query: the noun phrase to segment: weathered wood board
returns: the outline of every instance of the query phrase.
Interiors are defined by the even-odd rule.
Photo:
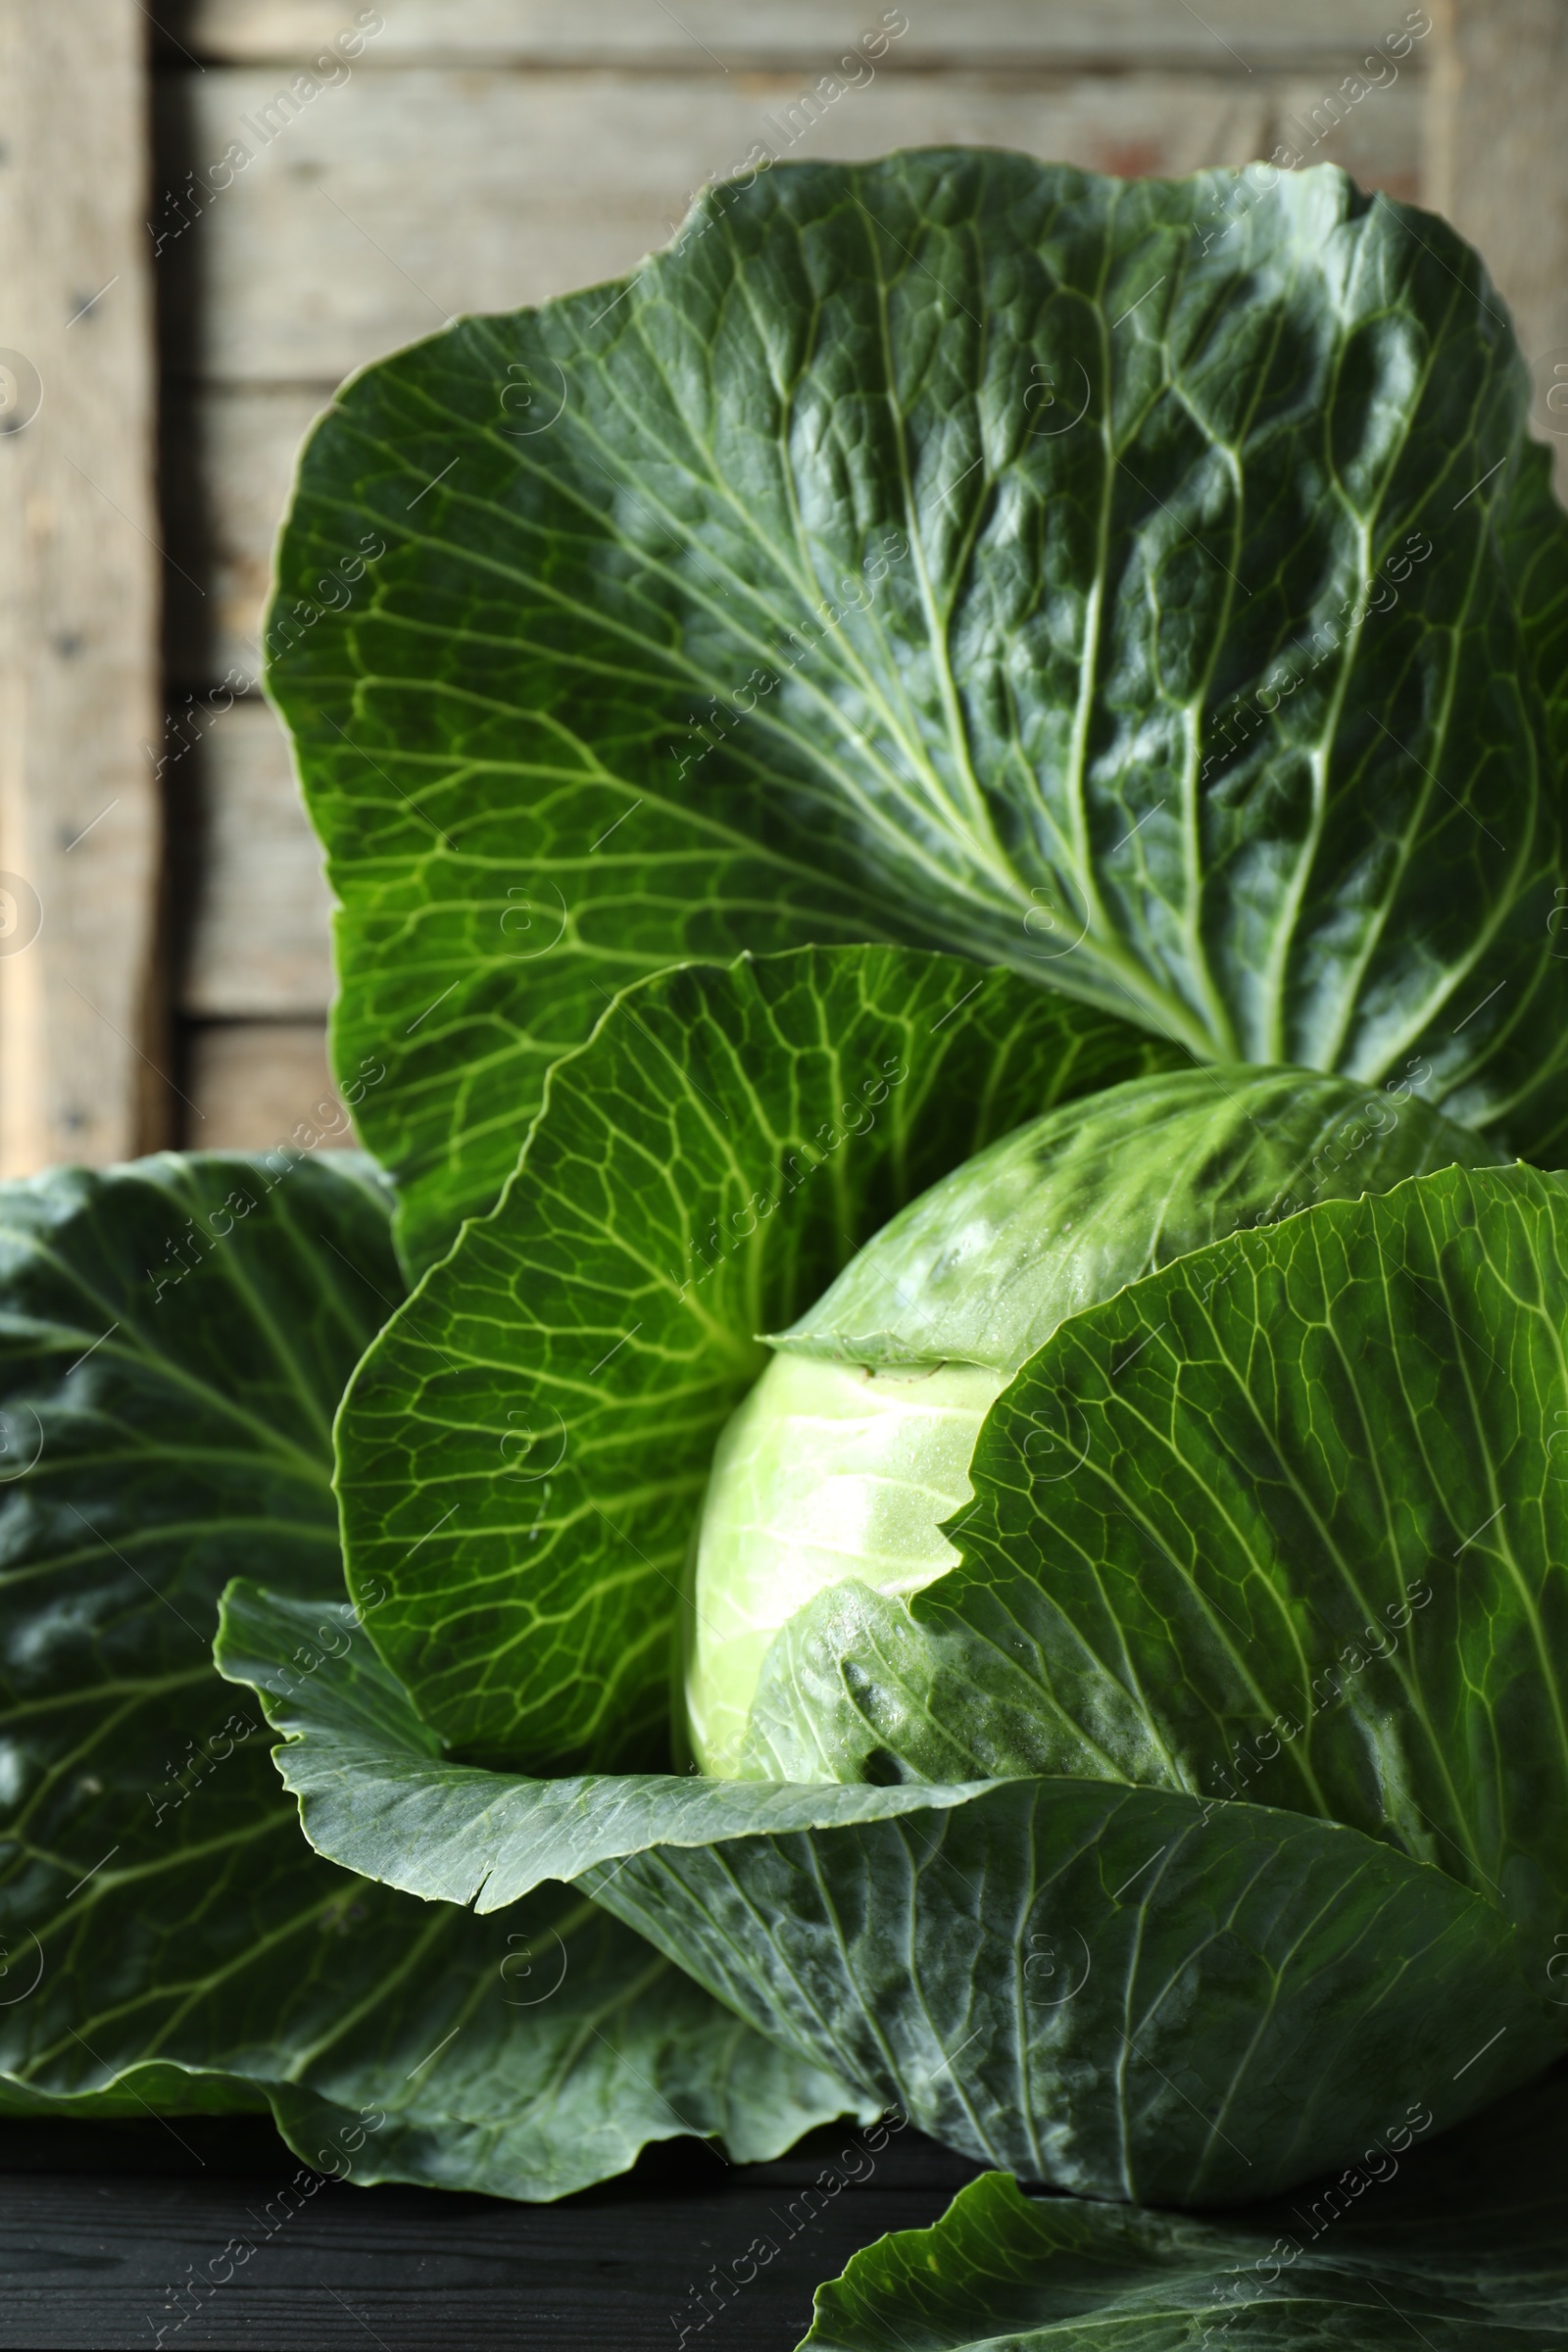
[[[0,1174],[22,1174],[58,1159],[109,1160],[164,1137],[169,1101],[156,1014],[154,941],[160,851],[159,797],[147,742],[158,735],[157,616],[161,563],[154,497],[152,347],[147,240],[142,225],[147,159],[142,17],[132,0],[94,0],[89,11],[0,0],[0,249],[6,257],[0,358]]]
[[[596,0],[592,7],[561,5],[561,0],[385,0],[364,12],[355,0],[197,0],[179,24],[179,37],[196,57],[240,62],[303,59],[372,15],[384,23],[372,45],[377,59],[468,59],[487,62],[629,62],[649,66],[822,60],[824,65],[885,20],[879,0],[690,0],[673,12],[654,0]],[[965,0],[962,6],[887,11],[908,23],[900,53],[906,59],[962,66],[997,58],[1222,62],[1240,70],[1310,54],[1353,50],[1401,23],[1406,10],[1392,0],[1320,0],[1308,9],[1296,0],[1207,0],[1200,13],[1174,0]]]
[[[355,1143],[348,1120],[331,1085],[325,1055],[325,1032],[322,1020],[269,1022],[256,1020],[203,1025],[193,1033],[185,1072],[187,1088],[203,1112],[189,1139],[192,1148],[258,1151],[348,1148]],[[313,1146],[312,1134],[323,1140]]]
[[[1555,445],[1557,492],[1568,503],[1568,0],[1493,0],[1461,6],[1450,0],[1442,12],[1443,69],[1435,80],[1430,128],[1430,197],[1483,252],[1512,314],[1535,382],[1534,428]]]
[[[1271,119],[1266,93],[1222,78],[1189,77],[1176,92],[1161,75],[1034,77],[959,73],[884,78],[808,116],[799,75],[692,76],[410,69],[362,74],[297,112],[182,231],[172,212],[160,264],[170,301],[166,367],[208,383],[332,385],[367,359],[437,329],[462,311],[506,309],[623,273],[675,231],[694,190],[769,138],[789,159],[869,157],[900,146],[964,141],[1010,147],[1108,171],[1185,172],[1206,163],[1242,163],[1264,151]],[[199,172],[219,162],[233,138],[253,140],[282,83],[275,72],[214,69],[179,91],[189,110],[189,151]]]
[[[172,704],[224,682],[253,683],[258,663],[261,618],[270,585],[273,543],[288,500],[297,455],[314,419],[327,404],[332,386],[203,386],[166,380],[163,426],[167,546],[174,561],[166,594],[165,628]]]
[[[323,1019],[333,991],[329,942],[330,898],[321,870],[321,852],[294,786],[286,742],[270,709],[255,697],[214,716],[202,736],[203,773],[197,815],[201,833],[191,934],[181,999],[183,1010],[197,1018],[230,1020],[249,1017]]]

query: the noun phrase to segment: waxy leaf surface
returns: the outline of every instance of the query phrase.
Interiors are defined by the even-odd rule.
[[[645,2142],[686,2130],[722,2134],[737,2156],[768,2155],[854,2101],[839,2083],[759,2036],[580,1891],[553,1885],[501,1920],[416,1902],[317,1858],[271,1765],[266,1717],[212,1666],[218,1596],[238,1565],[253,1566],[296,1599],[290,1668],[306,1675],[340,1643],[344,1605],[330,1472],[331,1414],[354,1362],[400,1292],[385,1189],[363,1161],[274,1156],[150,1160],[104,1176],[74,1170],[0,1189],[0,1762],[4,1775],[0,1884],[0,2111],[137,2114],[268,2106],[300,2155],[332,2174],[550,2198],[627,2167]]]
[[[1532,1154],[1568,1137],[1568,973],[1560,932],[1568,530],[1525,428],[1530,386],[1504,313],[1477,259],[1444,223],[1322,169],[1121,182],[1005,153],[935,148],[863,164],[784,164],[706,192],[675,243],[625,279],[504,317],[465,319],[354,378],[305,449],[268,631],[270,671],[339,898],[338,1073],[386,1057],[362,1131],[404,1189],[402,1247],[420,1267],[500,1192],[552,1059],[586,1036],[616,987],[673,959],[849,938],[917,940],[996,962],[1121,1012],[1209,1059],[1306,1063],[1380,1084],[1424,1059],[1433,1101]]]
[[[964,1562],[900,1610],[847,1586],[816,1600],[774,1642],[752,1718],[758,1768],[779,1775],[965,1780],[985,1773],[1078,1772],[1277,1805],[1355,1825],[1468,1884],[1521,1924],[1538,1991],[1554,1998],[1568,1915],[1568,1179],[1521,1166],[1437,1170],[1376,1198],[1335,1202],[1197,1251],[1064,1324],[1003,1395],[984,1425],[971,1472],[976,1501],[953,1535]]]
[[[1562,2047],[1561,2013],[1524,1982],[1515,1933],[1493,1904],[1355,1831],[1246,1804],[1212,1805],[1163,1790],[1046,1778],[964,1787],[806,1784],[634,1775],[544,1780],[449,1766],[346,1609],[318,1673],[289,1673],[301,1606],[238,1584],[224,1600],[223,1671],[251,1685],[286,1740],[277,1760],[312,1840],[330,1858],[425,1895],[495,1911],[576,1854],[582,1886],[754,2026],[874,2108],[894,2100],[914,2123],[969,2154],[1088,2194],[1189,2204],[1256,2198],[1334,2162],[1383,2112],[1419,2096],[1444,2126],[1548,2064]]]

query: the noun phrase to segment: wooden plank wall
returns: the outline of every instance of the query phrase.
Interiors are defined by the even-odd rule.
[[[159,289],[164,434],[170,852],[181,1141],[268,1147],[307,1114],[326,1085],[321,1036],[330,987],[326,897],[275,725],[253,689],[270,545],[301,435],[346,372],[466,309],[505,309],[622,271],[673,231],[693,191],[783,122],[801,127],[793,155],[865,157],[902,144],[954,140],[1007,145],[1117,172],[1174,172],[1269,154],[1282,140],[1348,165],[1364,183],[1418,196],[1430,37],[1334,125],[1329,99],[1406,11],[1387,0],[1204,0],[1201,15],[1176,0],[974,0],[938,10],[911,0],[871,79],[808,120],[799,101],[882,13],[870,0],[684,0],[673,12],[655,0],[383,0],[372,10],[349,0],[165,0],[158,17],[155,189],[149,209]],[[257,152],[229,186],[210,170],[236,136]]]
[[[1425,170],[1426,201],[1446,215],[1482,252],[1509,306],[1536,387],[1531,420],[1538,435],[1554,443],[1557,493],[1568,505],[1568,0],[1437,0]]]
[[[58,1159],[111,1160],[165,1119],[168,1102],[155,957],[160,812],[147,743],[160,733],[156,656],[159,569],[152,466],[153,382],[149,246],[142,227],[148,157],[143,17],[133,0],[0,0],[0,1175],[22,1174]]]

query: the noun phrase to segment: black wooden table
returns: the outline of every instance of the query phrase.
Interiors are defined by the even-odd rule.
[[[122,2347],[253,2347],[263,2352],[328,2352],[380,2345],[384,2352],[642,2351],[696,2352],[789,2352],[809,2326],[812,2289],[883,2231],[929,2224],[976,2169],[907,2130],[873,2155],[853,2127],[813,2134],[785,2160],[734,2169],[704,2144],[680,2140],[648,2150],[630,2176],[552,2206],[523,2206],[473,2196],[323,2180],[312,2195],[281,2195],[289,2183],[314,2181],[266,2122],[178,2119],[174,2124],[41,2124],[0,2126],[0,2346],[116,2352]],[[228,2245],[256,2248],[238,2265]],[[219,2281],[194,2296],[194,2278]]]

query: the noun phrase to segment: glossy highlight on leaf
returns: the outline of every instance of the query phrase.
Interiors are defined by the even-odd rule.
[[[1228,1065],[1140,1076],[1026,1122],[934,1185],[876,1234],[808,1311],[770,1344],[785,1349],[871,1364],[976,1363],[1012,1376],[1065,1321],[1166,1264],[1243,1227],[1276,1223],[1323,1200],[1386,1192],[1404,1178],[1451,1164],[1494,1165],[1498,1148],[1414,1099],[1409,1078],[1372,1094],[1347,1081],[1300,1069]]]

